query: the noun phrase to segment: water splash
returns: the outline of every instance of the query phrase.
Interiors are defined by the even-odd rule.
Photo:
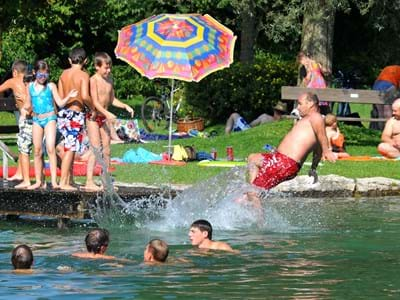
[[[274,208],[266,205],[267,201],[263,201],[264,204],[261,210],[248,203],[238,203],[237,200],[243,198],[244,194],[249,191],[259,191],[245,181],[246,172],[245,168],[233,168],[214,177],[204,181],[189,188],[180,193],[173,199],[155,195],[146,199],[141,199],[128,203],[124,210],[126,214],[131,216],[136,220],[135,225],[141,227],[145,227],[160,231],[170,231],[171,229],[188,228],[195,219],[207,219],[212,223],[214,228],[218,229],[233,230],[245,228],[259,228],[273,230],[279,229],[284,231],[290,227],[287,221],[276,212]]]

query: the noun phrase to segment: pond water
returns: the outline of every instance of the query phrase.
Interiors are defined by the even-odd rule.
[[[400,297],[400,280],[398,276],[400,261],[400,202],[398,198],[390,197],[375,199],[301,199],[278,196],[267,196],[262,215],[252,207],[236,204],[230,197],[222,197],[221,193],[228,191],[232,187],[223,184],[224,176],[213,181],[209,181],[185,192],[176,199],[164,202],[164,208],[160,203],[166,200],[156,197],[126,204],[118,203],[112,209],[98,208],[93,212],[99,226],[109,228],[111,235],[111,242],[107,254],[131,260],[124,263],[114,264],[104,261],[94,261],[71,258],[70,253],[84,250],[84,237],[93,223],[77,223],[65,230],[58,230],[53,221],[41,222],[34,220],[0,221],[0,298],[49,299],[57,298],[116,299],[225,299],[343,299]],[[238,254],[210,251],[206,252],[193,249],[188,240],[188,230],[191,223],[198,218],[207,218],[214,226],[214,239],[229,242],[234,249],[240,250]],[[34,273],[27,275],[16,274],[11,271],[10,254],[15,244],[26,243],[34,248]],[[163,238],[170,246],[169,262],[165,265],[151,266],[142,264],[144,246],[151,238]]]

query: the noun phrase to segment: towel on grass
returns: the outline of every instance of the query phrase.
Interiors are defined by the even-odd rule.
[[[121,160],[125,163],[147,163],[151,161],[157,161],[162,159],[161,155],[156,154],[149,151],[141,147],[137,148],[139,149],[131,149],[125,152]]]

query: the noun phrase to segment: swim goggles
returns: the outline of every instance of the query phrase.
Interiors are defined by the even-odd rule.
[[[49,76],[49,74],[47,73],[37,72],[36,75],[36,79],[47,79]]]

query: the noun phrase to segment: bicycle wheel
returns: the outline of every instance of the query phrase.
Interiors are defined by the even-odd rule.
[[[145,127],[149,132],[156,132],[163,131],[168,128],[168,122],[165,113],[166,113],[164,104],[159,98],[152,96],[153,97],[148,97],[142,105],[141,110],[142,120]]]

